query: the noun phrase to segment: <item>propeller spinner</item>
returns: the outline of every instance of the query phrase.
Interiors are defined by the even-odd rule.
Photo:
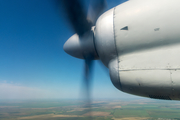
[[[94,40],[94,31],[93,29],[90,31],[88,31],[81,36],[80,36],[77,34],[75,34],[67,40],[63,47],[64,51],[68,54],[72,56],[77,58],[84,59],[88,56],[92,56],[90,57],[94,60],[99,58],[98,57],[95,47]]]

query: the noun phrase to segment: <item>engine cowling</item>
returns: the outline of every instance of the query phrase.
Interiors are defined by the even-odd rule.
[[[175,1],[163,0],[147,0],[145,1],[139,0],[135,1],[129,1],[110,10],[105,13],[99,17],[96,24],[95,35],[95,45],[100,59],[109,69],[111,80],[115,87],[121,91],[136,95],[153,98],[161,99],[176,100],[180,100],[180,66],[179,62],[180,58],[180,33],[179,35],[180,28],[180,24],[177,24],[180,19],[180,10],[179,6],[180,1],[176,0]]]
[[[95,44],[96,48],[99,58],[103,63],[105,66],[109,68],[110,75],[111,79],[112,82],[115,87],[121,90],[119,77],[118,68],[118,56],[115,43],[114,34],[114,25],[113,18],[114,8],[106,12],[102,15],[99,18],[96,23],[95,36]]]

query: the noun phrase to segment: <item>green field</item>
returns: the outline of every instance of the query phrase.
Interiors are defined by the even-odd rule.
[[[148,99],[137,99],[131,100],[126,99],[122,100],[96,100],[92,101],[91,110],[85,107],[85,103],[83,101],[77,100],[37,100],[25,101],[16,100],[10,101],[4,100],[0,101],[0,120],[60,120],[85,120],[89,119],[98,120],[150,120],[180,120],[180,101],[168,101]]]

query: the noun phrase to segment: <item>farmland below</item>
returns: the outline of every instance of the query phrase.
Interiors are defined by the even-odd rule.
[[[115,100],[111,99],[106,99],[104,100],[93,100],[92,102],[91,109],[85,106],[85,105],[84,101],[78,100],[27,100],[21,101],[23,100],[1,100],[0,103],[0,119],[3,120],[57,120],[61,119],[62,120],[86,120],[90,119],[97,120],[180,120],[180,101],[166,101],[162,100],[144,99],[123,99],[121,100],[117,99]]]

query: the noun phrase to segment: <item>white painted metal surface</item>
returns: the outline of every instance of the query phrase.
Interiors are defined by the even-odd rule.
[[[99,18],[96,23],[95,36],[95,43],[96,49],[100,59],[104,64],[107,68],[108,66],[109,61],[115,58],[116,56],[117,58],[117,52],[116,52],[114,36],[113,21],[113,15],[114,9],[110,9],[110,10],[106,12],[102,15]]]
[[[179,25],[180,17],[180,0],[132,0],[117,6],[114,10],[114,26],[116,46],[118,53],[118,59],[119,63],[118,66],[119,70],[120,82],[122,87],[122,91],[137,95],[155,98],[166,99],[180,99],[180,35],[180,23]]]
[[[172,0],[174,1],[168,0],[136,0],[132,1],[129,1],[120,5],[115,8],[114,15],[114,22],[115,36],[119,55],[126,54],[124,53],[130,52],[134,52],[139,50],[157,47],[164,45],[175,44],[179,42],[179,38],[180,24],[179,25],[180,17],[180,10],[179,6],[180,2],[179,0]],[[119,30],[126,26],[127,25],[129,30]]]

